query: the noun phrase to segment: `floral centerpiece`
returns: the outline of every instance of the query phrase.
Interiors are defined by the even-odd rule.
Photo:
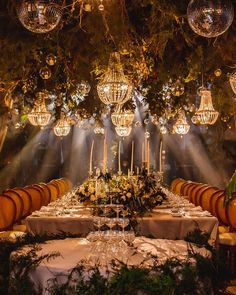
[[[125,214],[129,217],[143,216],[147,211],[151,211],[155,206],[161,205],[166,196],[161,189],[159,181],[154,174],[147,175],[145,169],[141,175],[128,177],[126,176],[112,175],[107,172],[105,175],[101,174],[98,178],[88,180],[79,187],[76,194],[79,199],[79,201],[84,203],[84,205],[118,204],[123,204]]]

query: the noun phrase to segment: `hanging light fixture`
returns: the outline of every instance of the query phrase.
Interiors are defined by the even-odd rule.
[[[48,97],[48,93],[45,91],[41,91],[36,94],[37,99],[35,102],[35,104],[33,110],[28,115],[29,122],[34,126],[38,126],[43,127],[49,124],[49,122],[51,118],[51,113],[47,111],[47,109],[45,103],[45,99],[49,98]]]
[[[216,121],[218,117],[219,113],[219,112],[214,109],[212,101],[211,91],[203,87],[202,86],[199,90],[199,94],[201,98],[200,105],[198,109],[194,115],[192,119],[192,121],[194,124],[199,123],[197,124],[208,125],[213,125]]]
[[[123,126],[127,127],[131,125],[133,123],[134,117],[134,113],[130,110],[122,110],[119,106],[117,109],[111,116],[112,123],[116,126]]]
[[[230,75],[229,80],[231,87],[234,93],[236,94],[236,71],[234,72]]]
[[[47,0],[23,0],[17,9],[18,18],[24,27],[30,31],[34,33],[46,33],[54,29],[59,23],[62,16],[62,7],[54,2]]]
[[[132,128],[133,127],[125,127],[119,126],[121,127],[115,127],[116,132],[118,136],[123,137],[128,137],[130,135]]]
[[[54,125],[54,129],[53,129],[56,136],[61,137],[67,136],[69,134],[71,127],[70,123],[69,122],[64,113],[62,113],[61,116],[61,118],[57,121],[55,127]]]
[[[116,110],[111,116],[112,123],[116,126],[115,130],[119,136],[129,136],[131,132],[132,128],[131,126],[133,122],[134,118],[134,113],[130,110],[122,110],[120,106],[116,109]],[[120,135],[121,134],[123,135]]]
[[[178,116],[178,118],[176,122],[173,127],[174,132],[177,134],[183,135],[188,133],[190,128],[190,126],[187,122],[184,110],[180,110]]]
[[[129,100],[132,96],[133,86],[129,82],[127,78],[124,74],[122,65],[120,61],[120,56],[118,52],[114,52],[110,56],[108,67],[103,79],[98,83],[97,88],[98,94],[100,99],[103,103],[107,105],[112,104],[122,104]]]

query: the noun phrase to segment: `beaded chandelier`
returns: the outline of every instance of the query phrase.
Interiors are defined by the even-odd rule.
[[[120,61],[120,56],[118,52],[114,52],[110,56],[108,67],[103,79],[99,83],[97,86],[97,89],[99,97],[102,102],[107,105],[112,104],[123,104],[130,99],[132,95],[133,87],[129,82],[127,78],[124,74],[122,65]]]
[[[49,98],[47,92],[38,92],[36,95],[37,99],[34,106],[33,110],[28,115],[29,122],[34,126],[38,126],[42,127],[47,126],[51,118],[51,113],[47,111],[45,103],[45,99]]]
[[[201,88],[199,92],[201,97],[200,105],[198,109],[194,115],[192,119],[192,121],[194,124],[199,123],[197,124],[208,125],[213,125],[216,121],[218,117],[219,113],[219,112],[214,109],[212,101],[211,91],[203,87],[204,88]]]
[[[123,126],[124,127],[128,127],[132,125],[134,118],[134,113],[130,110],[123,110],[120,108],[118,108],[111,116],[112,123],[116,126],[119,127]]]
[[[65,116],[66,115],[62,114],[60,119],[56,122],[56,124],[53,129],[56,136],[61,137],[67,136],[69,134],[71,127],[71,126],[68,120]]]
[[[18,17],[23,26],[30,31],[34,33],[46,33],[54,29],[59,23],[62,16],[62,7],[53,1],[43,0],[23,0],[17,10]]]
[[[182,109],[180,112],[179,110],[178,118],[176,122],[173,127],[174,132],[177,134],[183,135],[188,133],[189,132],[190,126],[187,122],[186,118],[185,113]]]
[[[236,71],[232,73],[229,78],[230,84],[232,89],[235,94],[236,94]]]

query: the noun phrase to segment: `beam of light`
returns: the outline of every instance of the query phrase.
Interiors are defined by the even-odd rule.
[[[192,169],[197,169],[202,177],[202,181],[218,187],[224,187],[224,180],[223,182],[225,172],[223,171],[222,167],[216,167],[212,160],[209,156],[203,144],[199,138],[199,136],[194,134],[195,133],[191,133],[181,139],[180,137],[171,135],[166,136],[165,143],[167,147],[173,154],[180,165],[185,163],[184,158],[188,156],[191,162]],[[177,147],[180,146],[180,143],[187,145],[182,149]],[[189,171],[185,170],[185,175],[187,175]]]
[[[25,162],[29,163],[29,167],[31,167],[30,165],[33,161],[35,157],[37,150],[34,150],[34,148],[38,142],[40,142],[44,136],[45,136],[44,131],[40,130],[22,149],[19,153],[15,156],[10,165],[1,170],[0,174],[0,178],[3,182],[5,187],[10,187],[12,182],[17,182],[17,177],[22,174],[22,169],[21,164],[22,166],[22,161]],[[25,169],[25,167],[23,167],[23,172]],[[29,174],[29,172],[26,168],[26,172],[28,172]]]

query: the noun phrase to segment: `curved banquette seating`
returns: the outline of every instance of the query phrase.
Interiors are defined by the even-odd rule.
[[[44,183],[34,184],[24,187],[18,187],[10,189],[5,190],[0,196],[0,231],[3,231],[12,228],[13,224],[20,223],[20,221],[29,215],[33,212],[40,209],[43,206],[47,206],[49,203],[54,201],[61,197],[69,191],[72,187],[71,181],[65,178],[61,178],[53,180],[48,183]]]

